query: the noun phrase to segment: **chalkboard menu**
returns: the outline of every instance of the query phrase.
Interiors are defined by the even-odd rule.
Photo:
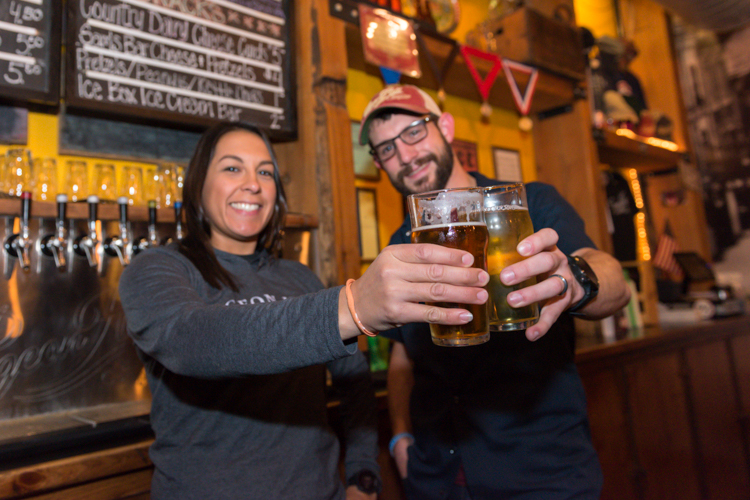
[[[293,139],[296,135],[296,119],[292,69],[293,62],[290,38],[289,0],[68,0],[66,98],[68,106],[183,124],[207,125],[219,120],[251,122],[264,129],[275,139]]]
[[[33,101],[56,105],[59,101],[61,45],[61,0],[0,0],[0,96],[16,100]]]

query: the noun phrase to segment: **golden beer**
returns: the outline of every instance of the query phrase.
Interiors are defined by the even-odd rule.
[[[539,318],[539,310],[537,302],[517,309],[512,307],[507,303],[507,295],[513,291],[536,284],[536,277],[512,286],[504,286],[500,279],[500,273],[506,267],[526,259],[516,252],[517,243],[534,233],[530,216],[527,208],[519,205],[504,205],[485,210],[485,219],[489,236],[489,241],[487,258],[490,280],[488,285],[490,329],[494,331],[504,331],[525,329],[537,322]]]
[[[419,227],[412,230],[411,238],[413,243],[430,243],[463,250],[470,252],[474,257],[473,267],[485,270],[485,258],[488,242],[488,232],[485,224],[476,222],[455,222],[457,223]],[[429,305],[445,308],[463,308],[471,312],[474,320],[464,325],[446,325],[430,324],[431,333],[433,342],[438,345],[455,346],[475,345],[489,340],[488,323],[488,308],[487,303],[479,305],[437,302]]]

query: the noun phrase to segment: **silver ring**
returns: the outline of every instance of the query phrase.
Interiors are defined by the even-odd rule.
[[[558,274],[552,274],[554,275],[550,275],[550,277],[556,277],[562,280],[563,286],[563,290],[557,295],[560,296],[564,296],[567,291],[568,287],[568,283],[566,279],[562,276]]]

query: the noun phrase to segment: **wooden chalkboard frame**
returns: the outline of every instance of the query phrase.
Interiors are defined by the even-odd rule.
[[[123,119],[130,122],[190,130],[202,130],[219,121],[219,119],[203,118],[166,111],[113,103],[103,103],[77,97],[73,90],[76,78],[75,44],[77,36],[75,13],[77,8],[72,2],[68,2],[66,17],[67,24],[66,43],[67,50],[65,75],[66,87],[65,96],[67,108],[78,114],[114,119]],[[293,11],[293,0],[282,0],[281,7],[284,13],[286,30],[283,37],[286,51],[284,65],[284,80],[286,107],[284,108],[286,117],[285,127],[281,129],[273,129],[259,125],[273,142],[284,142],[296,140],[298,136],[296,67],[295,60],[296,48],[294,43],[295,25]]]
[[[62,0],[48,0],[50,7],[49,12],[50,24],[49,37],[46,41],[48,49],[48,57],[46,61],[48,69],[48,80],[47,91],[30,89],[26,86],[12,87],[0,86],[0,97],[5,102],[22,105],[29,102],[55,106],[59,105],[60,97],[61,69],[62,50],[61,46],[62,30]]]

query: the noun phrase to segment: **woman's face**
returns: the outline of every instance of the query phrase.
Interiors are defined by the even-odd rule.
[[[277,192],[274,180],[274,166],[269,152],[261,137],[244,130],[236,130],[223,135],[216,145],[213,157],[208,168],[202,192],[202,204],[205,216],[211,228],[211,245],[216,249],[234,254],[245,255],[253,253],[256,248],[258,238],[273,214]]]

